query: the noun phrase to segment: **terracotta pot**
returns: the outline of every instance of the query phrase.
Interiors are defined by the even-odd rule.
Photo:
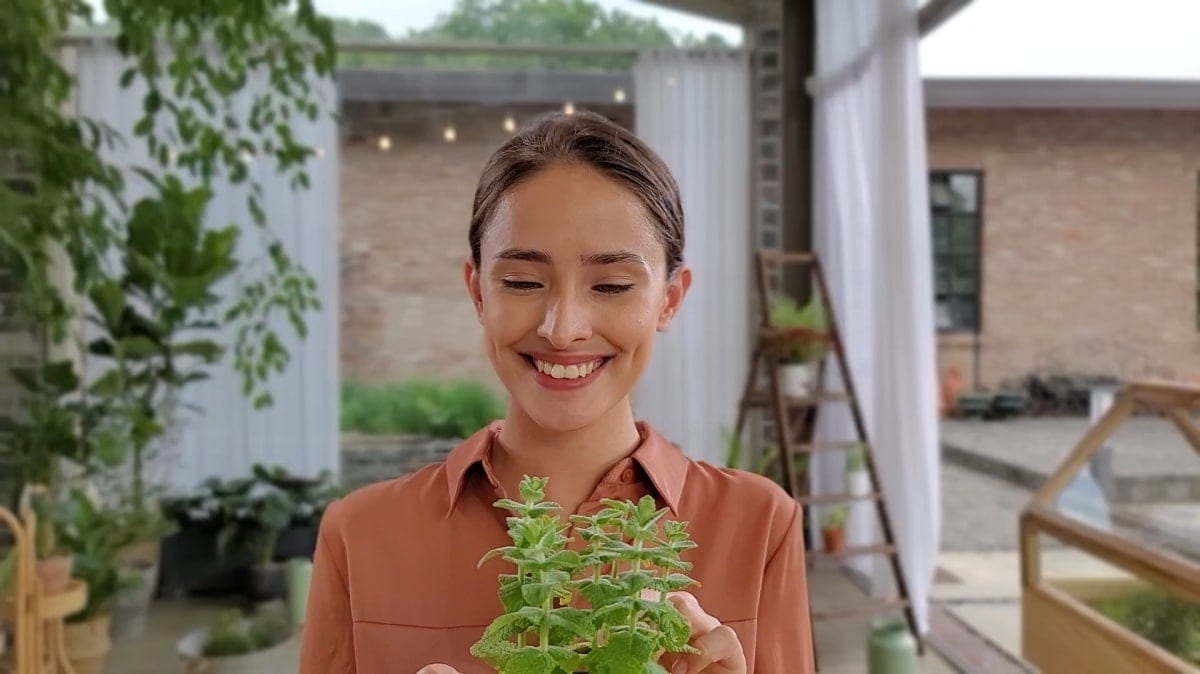
[[[67,657],[76,674],[103,674],[111,647],[109,632],[110,628],[108,615],[101,615],[89,621],[77,623],[67,623],[64,628],[64,643]]]
[[[844,543],[844,528],[840,527],[824,527],[822,530],[825,552],[834,553],[839,552],[843,549]]]
[[[45,593],[54,594],[64,591],[68,584],[73,566],[73,555],[57,555],[48,558],[35,560],[35,572],[38,579],[42,582]]]

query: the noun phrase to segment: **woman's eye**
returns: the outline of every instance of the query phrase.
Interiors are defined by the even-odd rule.
[[[540,283],[529,281],[523,281],[503,280],[503,283],[506,288],[517,290],[533,290],[541,287]]]
[[[594,286],[594,290],[607,294],[619,294],[629,290],[634,286],[631,284],[603,284]]]

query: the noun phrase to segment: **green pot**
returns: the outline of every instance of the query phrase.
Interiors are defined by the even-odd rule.
[[[892,619],[875,623],[868,640],[868,674],[917,674],[916,642],[904,621]]]

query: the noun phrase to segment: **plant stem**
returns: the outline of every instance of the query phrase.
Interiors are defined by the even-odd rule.
[[[634,597],[634,609],[631,611],[630,626],[631,631],[636,631],[639,614],[636,602],[638,598]],[[633,561],[633,573],[640,572],[641,560],[639,555]],[[642,551],[644,542],[640,539],[634,541],[634,549],[637,554]]]
[[[548,618],[552,609],[553,597],[551,594],[543,603],[543,621],[539,628],[539,647],[543,652],[547,652],[549,648],[549,633],[550,627],[548,623]],[[546,571],[539,572],[540,582],[546,583]]]

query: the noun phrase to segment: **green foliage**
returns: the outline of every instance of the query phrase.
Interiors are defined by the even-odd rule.
[[[116,46],[130,64],[119,82],[125,90],[144,90],[141,117],[136,121],[133,138],[124,138],[98,121],[76,116],[68,102],[74,83],[51,47],[72,25],[91,24],[91,7],[81,0],[18,0],[0,4],[0,168],[0,265],[12,272],[19,294],[18,309],[55,343],[66,338],[76,294],[94,303],[97,315],[113,320],[121,298],[112,292],[131,273],[169,289],[176,304],[195,303],[218,277],[231,271],[225,264],[194,270],[187,263],[208,264],[213,260],[180,258],[176,245],[195,232],[177,230],[173,223],[198,221],[211,198],[211,187],[218,178],[246,187],[246,224],[254,222],[268,256],[261,260],[236,258],[241,291],[221,321],[237,326],[233,354],[246,391],[259,406],[270,402],[263,383],[287,363],[287,354],[270,322],[277,313],[286,316],[298,334],[305,335],[304,314],[317,308],[314,282],[285,252],[264,218],[261,187],[249,177],[245,156],[265,158],[299,190],[310,184],[304,165],[313,150],[295,141],[290,121],[301,115],[315,120],[323,110],[308,84],[310,75],[327,76],[333,73],[335,53],[331,24],[317,15],[311,0],[224,0],[201,3],[151,3],[140,0],[106,0],[104,6],[116,33]],[[102,153],[108,146],[130,141],[142,143],[150,160],[133,170],[151,183],[151,194],[131,207],[125,202],[125,177]],[[161,257],[137,257],[130,244],[145,243],[146,231],[164,239]],[[204,239],[217,258],[233,243],[229,226]],[[244,108],[230,104],[257,77],[265,77],[272,87],[250,95]],[[113,342],[114,353],[143,354],[151,349],[146,341]],[[59,250],[73,287],[58,284],[54,252]],[[112,264],[115,257],[134,258],[136,270]],[[207,346],[196,346],[192,356],[214,352]],[[141,430],[153,430],[143,422],[133,422]]]
[[[72,576],[85,582],[88,587],[86,604],[82,610],[69,617],[71,622],[85,622],[107,612],[121,591],[137,584],[137,579],[124,574],[117,562],[117,555],[120,549],[132,542],[127,520],[120,509],[103,507],[94,502],[81,490],[73,489],[52,516],[59,546],[74,557]]]
[[[292,632],[286,617],[275,612],[264,613],[253,617],[245,617],[239,610],[228,610],[220,613],[214,618],[209,628],[203,651],[203,656],[216,658],[249,654],[276,646],[286,640]]]
[[[414,379],[399,384],[371,386],[348,382],[343,383],[341,393],[341,430],[368,433],[391,433],[414,434],[448,438],[464,438],[504,415],[504,404],[482,384],[469,381],[444,382],[422,379]]]
[[[653,497],[646,496],[636,503],[603,499],[604,509],[593,516],[573,516],[565,526],[556,515],[561,506],[544,500],[547,479],[526,476],[520,484],[521,502],[503,498],[494,504],[514,514],[506,520],[513,545],[492,550],[480,560],[480,565],[497,556],[515,566],[516,574],[501,574],[499,593],[506,612],[491,623],[470,652],[505,674],[568,674],[584,669],[595,673],[636,674],[657,670],[654,661],[660,652],[691,652],[687,621],[666,599],[666,595],[696,583],[684,573],[693,565],[680,559],[680,554],[696,547],[686,533],[687,522],[664,521],[668,509],[656,509]],[[567,550],[572,530],[587,544],[582,552]],[[587,600],[587,609],[571,605],[578,597]],[[536,645],[526,643],[536,637]]]
[[[659,48],[676,46],[722,48],[729,47],[716,33],[701,38],[691,34],[674,36],[654,19],[638,17],[618,9],[607,9],[593,0],[458,0],[449,12],[442,14],[429,28],[409,32],[409,41],[441,43],[478,43],[512,45],[594,46]],[[635,57],[616,55],[587,55],[419,54],[350,53],[340,56],[341,64],[356,67],[431,67],[477,69],[497,68],[510,69],[574,70],[589,69],[624,70],[632,66]],[[337,39],[370,42],[390,39],[382,27],[367,21],[334,20]]]
[[[827,350],[828,334],[828,319],[819,296],[815,292],[811,299],[804,307],[800,307],[794,298],[784,294],[775,295],[769,308],[769,322],[774,327],[788,332],[777,347],[779,358],[785,362],[806,363],[818,360],[824,356]]]
[[[843,527],[848,515],[848,508],[844,505],[837,505],[829,508],[822,519],[822,527],[829,529],[838,529]]]
[[[223,556],[231,557],[244,553],[255,563],[270,562],[280,533],[290,525],[305,522],[317,525],[327,506],[344,493],[327,470],[314,479],[292,475],[282,467],[267,467],[257,463],[253,468],[251,477],[231,480],[208,479],[193,493],[163,500],[164,511],[169,519],[180,524],[208,526],[218,530],[218,552]]]
[[[1123,596],[1094,602],[1094,606],[1100,613],[1186,661],[1200,666],[1200,603],[1188,601],[1169,595],[1155,588],[1141,588]]]
[[[847,451],[845,462],[845,472],[849,473],[866,470],[866,446],[860,443]]]

